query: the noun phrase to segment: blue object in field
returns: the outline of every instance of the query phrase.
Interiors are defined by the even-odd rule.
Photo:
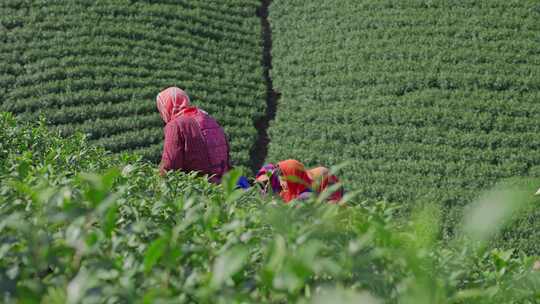
[[[247,190],[248,188],[249,190],[250,184],[248,180],[245,176],[241,176],[237,182],[237,188],[243,189]]]

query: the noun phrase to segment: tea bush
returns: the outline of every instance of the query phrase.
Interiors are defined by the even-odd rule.
[[[133,150],[156,162],[160,156],[163,124],[156,109],[155,99],[160,90],[170,86],[182,87],[191,95],[193,102],[214,116],[224,127],[230,137],[233,160],[240,165],[249,166],[249,151],[253,148],[257,134],[254,124],[265,112],[264,85],[260,60],[262,56],[260,22],[254,12],[261,4],[256,0],[212,1],[133,1],[129,0],[81,1],[38,1],[6,0],[0,3],[0,109],[13,112],[31,122],[43,114],[52,126],[66,136],[76,131],[87,133],[89,141],[115,152]]]
[[[234,189],[240,171],[232,171],[219,186],[210,184],[203,178],[176,172],[161,179],[154,166],[128,154],[114,155],[89,144],[80,133],[64,140],[46,128],[44,122],[37,126],[20,123],[10,114],[4,113],[0,118],[0,295],[5,303],[286,303],[327,303],[331,298],[346,303],[518,303],[534,303],[540,295],[540,273],[531,270],[536,258],[526,256],[517,250],[503,250],[488,246],[494,235],[507,224],[509,216],[528,207],[532,196],[517,186],[492,204],[478,203],[463,221],[461,233],[449,242],[438,242],[440,209],[432,204],[416,211],[410,219],[395,216],[400,206],[383,202],[373,203],[364,202],[349,192],[342,206],[325,204],[315,197],[311,201],[286,204],[273,197],[263,197],[254,189],[246,191]]]
[[[272,27],[273,88],[281,93],[276,118],[269,130],[271,141],[268,160],[278,160],[292,157],[306,162],[309,166],[351,163],[342,177],[366,198],[383,199],[410,204],[418,200],[436,201],[449,208],[448,213],[461,212],[450,208],[465,205],[503,179],[518,176],[540,177],[539,131],[540,105],[537,101],[540,90],[540,56],[537,33],[540,28],[540,12],[537,1],[483,0],[479,1],[405,0],[401,1],[351,0],[340,1],[320,0],[308,2],[273,0],[269,20]]]

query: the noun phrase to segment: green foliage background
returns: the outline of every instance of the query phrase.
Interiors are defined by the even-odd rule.
[[[232,154],[236,165],[249,166],[249,154],[258,133],[253,124],[265,112],[264,87],[260,62],[262,56],[260,22],[255,13],[260,1],[252,0],[210,1],[146,1],[114,0],[84,1],[2,0],[0,4],[0,109],[10,111],[30,121],[35,121],[41,114],[65,136],[77,131],[86,132],[90,141],[115,152],[133,150],[153,161],[159,160],[162,144],[162,122],[156,109],[155,99],[160,90],[170,86],[181,86],[191,95],[193,102],[213,115],[224,127],[231,140]]]
[[[260,3],[252,0],[214,1],[30,1],[8,0],[0,2],[0,106],[18,115],[3,113],[0,119],[0,295],[5,303],[328,303],[536,303],[540,298],[540,278],[533,265],[538,258],[538,198],[531,196],[540,182],[536,177],[540,172],[538,120],[540,7],[536,1],[346,1],[273,1],[270,18],[273,34],[273,80],[280,97],[277,117],[271,128],[270,161],[293,157],[312,165],[351,164],[340,174],[349,191],[343,206],[324,205],[322,197],[286,205],[274,198],[234,189],[240,171],[234,171],[217,187],[202,179],[176,172],[160,179],[154,166],[131,154],[110,154],[96,145],[117,152],[130,149],[155,161],[161,149],[161,123],[153,105],[157,89],[174,84],[188,89],[196,103],[217,117],[231,137],[234,160],[245,167],[257,134],[253,124],[265,112],[259,20],[254,13]],[[36,122],[41,113],[53,128],[20,122]]]
[[[455,238],[442,242],[438,240],[440,210],[435,204],[416,210],[410,219],[395,216],[400,206],[386,203],[363,202],[350,193],[344,199],[345,206],[325,204],[322,197],[286,205],[271,197],[263,197],[254,189],[247,191],[234,189],[241,171],[233,171],[220,186],[211,185],[203,178],[177,173],[160,178],[155,166],[129,154],[113,155],[89,144],[80,133],[66,140],[50,132],[43,123],[39,126],[18,123],[11,114],[3,113],[0,117],[0,289],[4,303],[149,303],[164,302],[187,303],[324,303],[331,299],[340,299],[342,303],[534,303],[540,293],[540,274],[531,269],[536,258],[512,249],[496,249],[492,240],[516,215],[539,201],[531,195],[530,185],[519,182],[503,187],[472,206]]]
[[[363,197],[401,202],[436,201],[447,207],[463,206],[502,179],[518,176],[539,176],[540,120],[540,53],[538,32],[540,28],[540,7],[537,1],[486,0],[482,1],[438,1],[414,0],[396,1],[346,0],[337,2],[328,0],[302,1],[274,0],[270,8],[270,22],[273,34],[273,64],[272,75],[275,90],[281,93],[276,118],[270,128],[270,160],[295,158],[306,162],[309,166],[328,165],[350,162],[350,166],[342,174],[346,184],[359,191]]]

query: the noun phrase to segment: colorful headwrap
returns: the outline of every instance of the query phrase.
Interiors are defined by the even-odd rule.
[[[190,107],[190,100],[188,95],[184,91],[179,88],[175,87],[169,87],[157,95],[156,100],[157,107],[164,122],[167,123],[176,117],[181,116],[184,110]]]
[[[278,168],[280,169],[282,177],[284,178],[287,184],[287,189],[281,192],[280,195],[286,203],[291,201],[298,198],[302,193],[307,191],[311,191],[312,180],[308,175],[303,164],[296,160],[290,159],[278,163]]]
[[[319,193],[324,192],[327,188],[340,182],[339,178],[331,173],[329,169],[325,167],[319,167],[306,171],[314,183],[314,190]],[[344,190],[342,186],[339,189],[332,193],[328,199],[331,202],[339,202],[342,198],[344,194]]]
[[[265,164],[258,172],[256,176],[256,181],[259,182],[266,182],[269,178],[270,182],[270,185],[272,189],[273,193],[277,193],[281,192],[282,189],[279,180],[279,175],[277,172],[277,167],[270,163],[269,164]]]

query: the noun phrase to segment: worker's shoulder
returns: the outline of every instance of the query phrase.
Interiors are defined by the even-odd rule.
[[[219,124],[215,118],[214,118],[204,110],[198,109],[199,110],[195,113],[191,115],[187,115],[186,118],[191,118],[190,122],[196,122],[202,126],[200,127],[207,127],[215,125],[219,126]]]
[[[177,117],[169,122],[169,124],[175,125],[178,126],[184,124],[188,124],[196,121],[196,117],[193,116],[195,115],[181,115]]]
[[[191,118],[182,116],[178,116],[180,117],[176,117],[168,122],[164,127],[165,130],[173,130],[180,129],[184,126],[188,125],[193,121]]]
[[[206,128],[219,127],[219,123],[210,115],[204,111],[200,110],[195,113],[190,113],[186,115],[182,115],[169,122],[169,123],[181,129],[185,127],[200,126],[198,127]]]
[[[195,115],[182,115],[178,117],[177,117],[169,122],[166,127],[173,128],[182,129],[188,127],[198,126],[198,120],[202,117],[198,117]]]

